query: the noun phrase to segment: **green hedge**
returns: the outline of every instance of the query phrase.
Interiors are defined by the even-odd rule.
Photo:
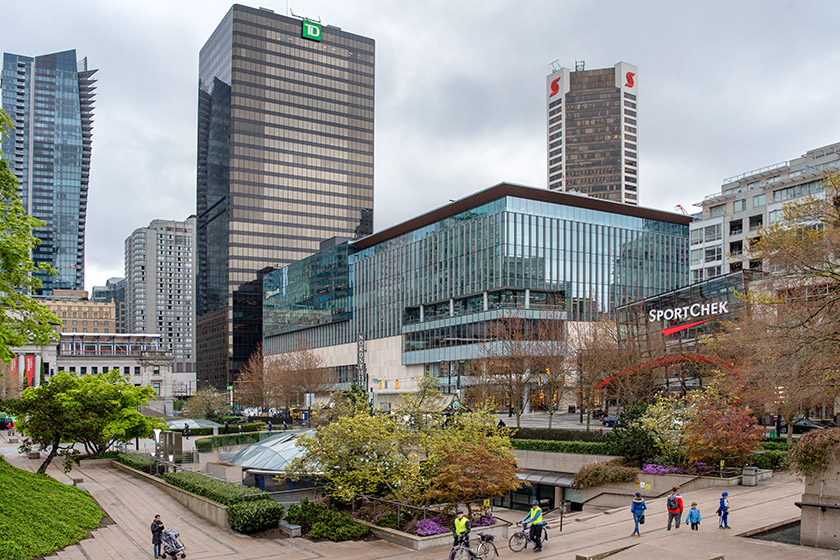
[[[602,433],[597,429],[592,431],[565,429],[531,428],[520,428],[515,430],[511,437],[519,439],[562,441],[574,441],[597,442],[602,442],[606,441],[607,433]]]
[[[630,482],[634,482],[640,471],[635,468],[622,466],[611,461],[606,463],[596,463],[585,465],[578,472],[575,477],[572,487],[577,489],[581,489],[615,483]]]
[[[762,469],[783,470],[786,468],[785,459],[787,454],[787,450],[766,450],[760,453],[757,453],[751,456],[751,464]]]
[[[567,453],[594,454],[607,455],[611,454],[609,444],[600,442],[582,441],[557,441],[525,439],[511,439],[511,445],[515,449]]]
[[[190,436],[213,435],[213,427],[190,427]],[[178,428],[170,430],[173,432],[183,433],[183,428]]]
[[[270,495],[256,488],[249,487],[238,484],[225,482],[210,478],[194,472],[182,471],[171,473],[165,473],[160,477],[168,483],[179,488],[206,498],[221,504],[230,506],[244,500],[247,495],[250,500],[270,499]]]
[[[152,474],[154,469],[154,461],[151,456],[147,455],[133,454],[119,453],[116,458],[117,461],[127,466],[136,470],[150,474]]]
[[[761,441],[761,448],[765,450],[782,451],[787,451],[789,447],[787,442],[770,441]]]
[[[328,539],[334,542],[358,539],[366,535],[369,531],[368,527],[355,521],[350,515],[304,499],[300,504],[291,505],[286,516],[287,521],[292,524],[300,525],[303,532],[314,538]]]
[[[236,531],[247,534],[250,534],[266,528],[276,526],[283,516],[284,510],[283,506],[271,500],[261,499],[249,500],[239,502],[228,507],[228,514],[231,527]]]
[[[195,440],[194,444],[197,451],[202,452],[211,452],[214,448],[243,444],[255,443],[272,436],[277,433],[259,432],[248,432],[241,434],[234,434],[213,436]]]

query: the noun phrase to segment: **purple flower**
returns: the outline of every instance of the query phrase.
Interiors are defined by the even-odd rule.
[[[439,518],[435,517],[433,518],[423,519],[415,522],[413,532],[419,536],[430,536],[448,532],[450,530],[443,526],[443,525]]]

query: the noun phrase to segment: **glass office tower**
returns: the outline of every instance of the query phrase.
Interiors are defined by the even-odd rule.
[[[262,270],[295,262],[318,250],[320,242],[335,236],[354,238],[372,233],[373,197],[374,41],[328,25],[275,14],[271,11],[234,5],[201,50],[199,65],[197,196],[197,366],[199,382],[208,382],[220,388],[231,383],[262,337]]]
[[[453,389],[467,373],[469,363],[480,355],[480,345],[488,339],[489,326],[514,308],[530,321],[588,322],[610,317],[619,306],[688,284],[688,216],[541,189],[501,184],[361,239],[331,248],[264,276],[264,354],[275,355],[304,346],[318,350],[326,366],[336,370],[340,382],[348,380],[363,352],[374,392],[408,390],[424,372],[439,376],[444,391]]]
[[[42,242],[32,251],[35,264],[48,263],[58,275],[37,274],[42,283],[39,294],[50,295],[56,289],[71,289],[80,290],[84,288],[84,270],[85,226],[91,151],[92,124],[96,70],[88,70],[86,58],[77,62],[75,49],[36,57],[4,53],[2,75],[2,108],[13,121],[14,127],[2,140],[2,153],[18,180],[24,206],[29,214],[43,221],[44,225],[33,232]]]

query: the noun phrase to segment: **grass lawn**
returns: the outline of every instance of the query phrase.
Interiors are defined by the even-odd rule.
[[[76,488],[62,484],[44,475],[38,475],[15,468],[0,456],[0,557],[4,560],[25,560],[47,555],[82,540],[89,530],[96,528],[105,514],[87,493]]]

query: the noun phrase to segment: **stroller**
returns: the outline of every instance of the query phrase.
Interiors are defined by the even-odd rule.
[[[172,529],[166,529],[161,534],[161,543],[163,546],[163,552],[165,557],[170,557],[174,560],[180,556],[181,559],[186,557],[185,549],[187,548],[179,541],[179,533]]]

